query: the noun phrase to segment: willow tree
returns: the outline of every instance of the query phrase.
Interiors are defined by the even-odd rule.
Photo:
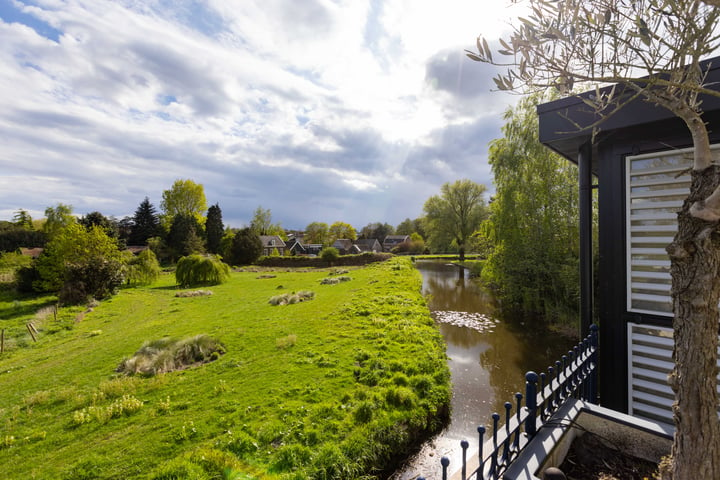
[[[529,96],[505,113],[505,124],[502,129],[504,136],[491,142],[488,157],[492,170],[496,192],[490,205],[490,217],[485,227],[490,229],[494,247],[482,271],[484,279],[496,285],[504,304],[515,307],[527,313],[539,314],[550,320],[564,320],[577,317],[579,294],[579,223],[579,204],[577,184],[577,167],[539,143],[536,106],[541,97]]]
[[[486,189],[484,185],[478,184],[467,179],[463,179],[450,183],[444,183],[441,188],[441,194],[430,197],[424,204],[425,226],[430,241],[439,238],[447,239],[457,245],[460,261],[464,261],[466,244],[472,235],[487,216],[487,210],[483,196]]]
[[[708,64],[701,62],[717,49],[719,42],[717,31],[720,9],[701,0],[527,0],[530,15],[515,22],[508,37],[499,40],[501,47],[494,58],[486,38],[478,37],[476,52],[467,52],[473,60],[509,67],[493,80],[499,89],[526,92],[554,87],[567,96],[573,90],[596,86],[595,95],[580,97],[600,118],[592,128],[601,128],[602,120],[614,114],[622,114],[622,107],[629,102],[642,99],[668,110],[683,121],[689,130],[694,147],[691,188],[678,217],[678,232],[667,250],[671,263],[675,365],[669,381],[677,399],[673,407],[676,430],[672,451],[674,463],[664,475],[679,479],[720,479],[720,424],[717,413],[718,403],[717,382],[718,304],[720,300],[720,166],[713,165],[707,125],[703,122],[702,95],[720,96],[716,86],[706,84]]]

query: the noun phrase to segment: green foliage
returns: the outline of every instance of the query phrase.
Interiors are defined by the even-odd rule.
[[[69,263],[64,266],[64,281],[58,293],[58,299],[60,303],[73,305],[85,303],[92,299],[104,299],[115,293],[118,287],[124,282],[126,270],[124,259],[108,259],[98,256],[91,256],[78,263]]]
[[[23,247],[27,248],[42,247],[47,243],[47,234],[43,231],[26,229],[12,226],[12,228],[0,230],[0,252],[13,252]]]
[[[177,179],[169,190],[164,190],[162,196],[161,207],[164,213],[163,217],[163,221],[168,227],[177,215],[189,216],[194,218],[202,226],[205,220],[202,214],[207,210],[206,199],[203,185],[195,182],[189,179]]]
[[[22,267],[29,267],[32,263],[32,259],[28,256],[23,255],[17,252],[0,252],[0,273],[14,271]]]
[[[45,211],[46,222],[43,226],[43,230],[47,235],[49,239],[53,239],[55,235],[62,231],[66,227],[76,222],[76,218],[72,214],[72,206],[59,203],[54,207],[47,207]]]
[[[127,283],[133,285],[149,285],[156,281],[160,275],[161,271],[159,263],[155,255],[152,250],[148,249],[141,251],[137,256],[133,256],[128,262],[127,278]]]
[[[30,230],[34,230],[33,220],[29,213],[23,209],[19,209],[13,217],[13,223],[18,227],[24,229]]]
[[[223,283],[229,278],[230,272],[229,266],[214,256],[190,255],[180,259],[177,264],[175,274],[177,284],[183,287],[190,287],[204,285],[217,285]]]
[[[209,336],[202,334],[181,340],[174,340],[168,337],[158,340],[146,342],[141,347],[133,356],[122,361],[115,371],[128,375],[134,375],[151,376],[172,371],[196,364],[209,362],[217,359],[220,355],[225,353],[225,348],[221,342]]]
[[[447,251],[453,242],[457,247],[462,262],[464,259],[465,247],[472,234],[487,216],[487,211],[483,197],[486,187],[466,179],[451,183],[445,183],[441,188],[441,195],[431,197],[424,203],[425,225],[429,242],[434,250],[443,250]]]
[[[312,222],[306,226],[305,230],[304,243],[307,244],[319,244],[324,245],[329,243],[329,228],[327,224],[323,222]]]
[[[285,232],[280,223],[273,224],[271,210],[269,209],[264,209],[260,206],[258,206],[254,213],[253,218],[250,224],[250,229],[259,236],[262,235],[277,235],[284,239],[285,239]]]
[[[350,224],[340,221],[336,221],[329,227],[328,232],[328,243],[330,244],[334,243],[337,239],[342,239],[357,240],[357,234],[354,228]]]
[[[217,203],[209,208],[207,212],[207,217],[205,226],[207,241],[207,249],[209,253],[218,254],[221,250],[221,243],[224,233],[224,227],[222,219],[222,211]]]
[[[115,238],[117,238],[119,234],[117,222],[114,221],[106,217],[101,213],[97,211],[94,211],[83,216],[77,221],[86,228],[89,229],[93,226],[97,226],[104,229],[108,236]]]
[[[411,235],[416,232],[421,238],[425,238],[427,236],[425,230],[422,218],[418,218],[413,220],[407,218],[397,226],[396,230],[396,234],[401,235]]]
[[[391,225],[384,223],[374,222],[376,223],[371,223],[362,228],[360,232],[359,238],[370,239],[376,239],[382,244],[386,236],[395,234],[395,228]]]
[[[61,302],[70,303],[84,302],[88,297],[102,299],[113,293],[118,286],[122,284],[126,270],[126,257],[119,249],[116,241],[108,236],[103,228],[96,226],[87,229],[74,221],[55,233],[36,263],[41,279],[34,286],[44,291],[61,291]]]
[[[233,238],[229,253],[227,259],[231,265],[246,265],[251,264],[259,258],[262,252],[262,243],[258,235],[249,228],[244,228],[237,232]]]
[[[553,320],[563,317],[573,318],[577,315],[579,298],[578,257],[579,246],[577,168],[539,143],[535,106],[540,97],[527,97],[514,109],[509,109],[505,114],[504,138],[493,141],[490,150],[490,159],[496,187],[496,195],[491,206],[491,216],[488,224],[483,226],[483,235],[494,242],[494,249],[483,268],[482,278],[497,287],[499,295],[506,305],[541,315]]]
[[[337,248],[333,247],[325,247],[320,253],[320,258],[325,261],[330,265],[339,258],[339,252]]]
[[[150,202],[147,196],[134,212],[131,233],[128,242],[131,245],[147,245],[149,239],[160,235],[161,231],[159,218],[154,206]]]
[[[176,258],[203,252],[205,251],[201,237],[204,233],[203,228],[195,216],[184,214],[176,214],[172,221],[167,237],[166,242],[171,258]]]

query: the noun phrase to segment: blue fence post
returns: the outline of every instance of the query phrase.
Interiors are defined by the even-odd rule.
[[[492,414],[493,424],[493,446],[490,471],[490,478],[495,478],[497,475],[498,465],[497,460],[497,453],[498,447],[497,443],[498,425],[500,419],[500,415],[496,412]]]
[[[442,478],[443,480],[447,480],[448,476],[448,467],[450,463],[450,461],[448,457],[443,457],[441,458],[442,472]]]
[[[521,407],[522,409],[521,403],[524,396],[519,392],[515,393],[516,401],[516,416],[518,424],[518,427],[515,433],[515,438],[513,446],[513,451],[518,452],[519,450],[521,429],[520,431],[521,413]]]
[[[461,476],[462,480],[466,480],[467,479],[466,475],[467,469],[467,450],[469,447],[469,443],[466,439],[461,441],[462,455],[462,463]]]
[[[591,356],[591,361],[593,370],[590,375],[589,382],[589,390],[588,401],[593,404],[597,404],[597,388],[598,366],[597,362],[598,354],[598,328],[597,324],[592,324],[590,327],[590,342],[591,346],[594,350]]]
[[[503,446],[502,461],[501,459],[502,464],[506,466],[510,457],[510,443],[511,439],[510,424],[512,404],[509,402],[505,402],[504,407],[506,412],[505,417],[505,438]]]
[[[537,418],[537,384],[539,377],[535,372],[530,371],[526,373],[526,407],[528,412],[528,416],[525,423],[525,431],[530,439],[536,434],[537,430],[536,422]]]
[[[486,432],[485,426],[478,426],[477,428],[479,440],[478,461],[479,464],[477,472],[477,480],[483,480],[484,476],[484,466],[483,455],[484,435]]]

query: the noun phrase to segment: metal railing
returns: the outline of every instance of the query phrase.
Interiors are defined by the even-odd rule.
[[[461,479],[492,480],[499,479],[508,467],[537,432],[566,399],[575,398],[597,404],[597,371],[598,329],[597,325],[591,325],[589,335],[552,366],[547,369],[547,373],[527,372],[526,377],[526,392],[524,396],[520,393],[515,393],[515,413],[511,402],[505,402],[504,424],[499,423],[502,417],[500,413],[493,413],[492,418],[491,437],[485,438],[486,433],[490,434],[484,426],[478,426],[479,445],[478,458],[479,466],[468,474],[467,451],[470,443],[465,440],[461,442],[462,454]],[[442,470],[442,479],[447,480],[450,461],[444,456],[441,460]],[[525,406],[521,405],[525,398]],[[425,480],[421,476],[417,480]]]

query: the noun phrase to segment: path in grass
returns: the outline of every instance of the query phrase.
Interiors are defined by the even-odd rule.
[[[419,438],[439,428],[449,403],[449,377],[442,340],[420,293],[420,275],[405,258],[347,271],[317,270],[234,273],[228,283],[210,288],[214,295],[178,299],[171,275],[151,287],[127,289],[88,313],[70,329],[51,334],[41,330],[38,343],[0,356],[0,477],[9,479],[46,478],[247,478],[360,478],[394,459]],[[144,343],[167,336],[181,338],[207,333],[223,342],[228,352],[209,364],[150,378],[118,377],[113,370]],[[273,306],[267,301],[275,295],[303,290],[314,291],[314,298],[297,304]],[[0,323],[18,325],[27,320],[3,310]],[[323,285],[320,281],[332,274],[350,277],[349,281]],[[78,313],[78,309],[59,312],[62,322]]]

